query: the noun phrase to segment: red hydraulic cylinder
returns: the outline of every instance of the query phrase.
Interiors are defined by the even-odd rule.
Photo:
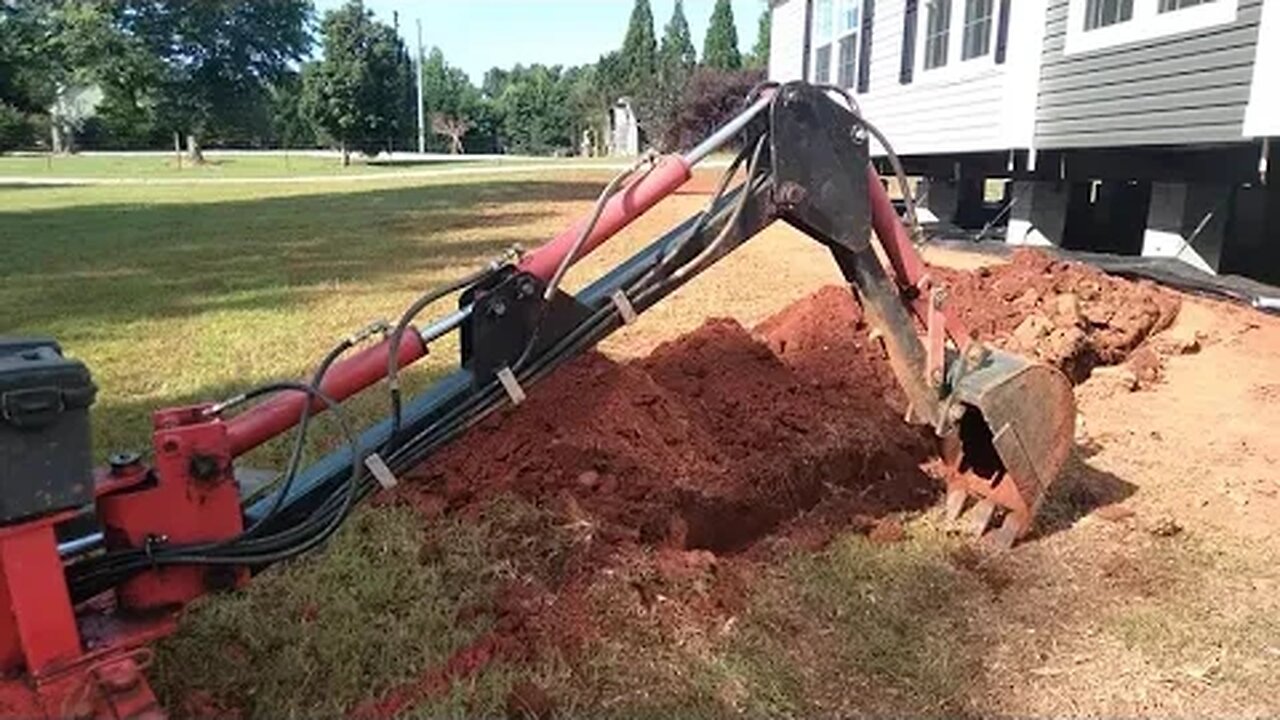
[[[227,433],[233,457],[241,455],[296,425],[307,400],[301,393],[287,392],[278,395],[227,421]],[[386,340],[331,366],[320,386],[321,391],[336,401],[341,401],[385,378],[387,373],[390,340]],[[427,349],[416,328],[407,327],[399,346],[399,367],[406,367],[427,354]],[[327,407],[320,399],[314,399],[311,406],[313,413],[323,412]]]
[[[897,213],[878,173],[873,166],[869,165],[867,170],[870,206],[873,229],[891,264],[900,285],[917,286],[927,274],[927,268],[918,253],[901,219]],[[962,322],[953,315],[944,313],[947,333],[958,347],[964,347],[970,339],[969,331]],[[926,324],[929,313],[928,293],[922,293],[910,304],[920,321]]]
[[[580,248],[573,262],[580,260],[686,182],[691,176],[691,166],[682,156],[672,155],[664,158],[649,172],[608,199],[595,226]],[[520,268],[547,282],[551,279],[565,256],[569,253],[590,220],[589,216],[583,218],[542,246],[526,255],[520,264]]]

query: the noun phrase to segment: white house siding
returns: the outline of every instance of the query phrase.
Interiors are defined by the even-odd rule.
[[[1244,133],[1248,137],[1271,136],[1280,136],[1280,47],[1280,0],[1265,0],[1259,27],[1258,48],[1252,78],[1249,103],[1245,114]]]
[[[769,67],[769,75],[772,80],[783,82],[803,79],[804,69],[804,42],[806,11],[806,0],[785,0],[780,4],[776,4],[772,10]]]
[[[874,12],[868,92],[856,94],[864,115],[887,135],[899,154],[911,155],[1030,149],[1034,130],[1035,101],[1044,26],[1045,0],[1012,0],[1006,61],[997,65],[994,60],[1000,0],[996,0],[990,53],[969,61],[959,61],[957,32],[952,32],[952,56],[945,68],[922,69],[923,47],[917,44],[912,82],[900,83],[906,0],[876,0]],[[771,64],[770,77],[776,80],[795,79],[796,45],[803,47],[805,0],[789,0],[773,9],[775,66]],[[925,33],[927,0],[920,0],[916,34],[918,43]],[[965,0],[952,0],[952,28],[962,25]]]

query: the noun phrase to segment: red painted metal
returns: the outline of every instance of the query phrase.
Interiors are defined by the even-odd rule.
[[[239,456],[295,426],[307,401],[301,393],[283,393],[260,404],[227,421],[227,433],[232,455]],[[321,384],[321,390],[331,398],[341,401],[372,385],[387,376],[389,341],[383,341],[332,365]],[[416,329],[410,326],[403,336],[399,350],[400,367],[408,366],[427,354],[427,348]],[[312,412],[323,412],[326,408],[323,402],[316,400],[312,402]]]
[[[917,295],[911,300],[910,305],[917,318],[927,326],[932,306],[930,299],[930,284],[927,269],[897,213],[877,171],[871,165],[867,168],[872,224],[901,287],[906,288],[915,288]],[[945,313],[947,334],[960,349],[966,347],[971,337],[970,333],[964,323],[951,314]]]
[[[144,548],[149,541],[176,544],[219,541],[233,538],[243,531],[239,488],[233,474],[233,455],[224,421],[207,415],[208,404],[159,411],[153,416],[154,480],[98,496],[98,515],[105,530],[105,542],[108,550]],[[165,608],[185,603],[213,589],[229,587],[247,582],[247,570],[193,566],[161,567],[135,576],[116,589],[120,607],[130,610]]]
[[[75,514],[69,511],[46,516],[17,525],[0,528],[0,601],[0,657],[3,663],[0,669],[7,673],[22,669],[34,675],[42,674],[59,663],[74,659],[82,651],[54,534],[54,524]]]
[[[607,201],[595,226],[580,248],[575,262],[583,258],[660,201],[671,194],[691,178],[691,167],[681,156],[673,155],[665,157],[649,172],[620,191]],[[570,251],[590,221],[590,216],[583,218],[542,246],[526,255],[520,263],[520,268],[546,281],[550,280],[563,259]]]
[[[101,633],[82,640],[83,617],[78,618],[70,600],[53,526],[74,516],[75,511],[67,511],[0,528],[0,675],[0,717],[41,718],[155,718],[164,717],[144,677],[138,659],[139,647],[173,630],[172,616],[154,617],[136,623],[126,632]]]

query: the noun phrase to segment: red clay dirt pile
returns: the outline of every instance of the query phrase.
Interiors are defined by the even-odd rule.
[[[1038,358],[1061,369],[1076,383],[1082,382],[1096,366],[1122,364],[1149,337],[1171,325],[1181,304],[1177,296],[1146,281],[1134,282],[1108,275],[1087,265],[1063,261],[1036,250],[1019,249],[1008,264],[964,271],[935,267],[930,270],[947,289],[949,306],[980,338],[1004,348]]]
[[[487,420],[421,468],[405,494],[419,503],[452,511],[508,493],[536,503],[552,501],[591,525],[600,541],[721,552],[742,550],[787,519],[814,506],[828,492],[826,485],[852,488],[863,495],[871,511],[917,507],[932,494],[919,466],[931,453],[926,435],[903,425],[901,399],[878,349],[868,344],[858,308],[846,290],[832,286],[761,325],[758,338],[732,320],[713,319],[693,333],[657,347],[648,358],[620,364],[594,352],[577,359],[534,388],[526,405]]]

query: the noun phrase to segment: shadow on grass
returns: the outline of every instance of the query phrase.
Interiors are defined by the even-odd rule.
[[[473,166],[488,161],[480,160],[430,159],[393,158],[387,159],[368,160],[364,163],[367,167],[374,168],[411,169],[431,169]]]
[[[600,188],[588,182],[497,181],[454,185],[372,190],[218,202],[89,205],[0,213],[0,235],[5,238],[6,261],[0,268],[0,332],[74,332],[88,325],[131,323],[157,318],[190,315],[219,307],[278,309],[307,298],[306,290],[327,288],[337,283],[365,286],[393,275],[411,277],[473,267],[507,250],[515,241],[533,247],[546,238],[523,236],[515,229],[554,217],[555,209],[503,210],[504,202],[549,203],[594,199]],[[512,228],[512,233],[495,236],[499,228]]]
[[[1058,480],[1052,485],[1036,520],[1033,537],[1044,537],[1070,529],[1080,520],[1099,508],[1125,501],[1137,492],[1138,487],[1110,472],[1095,467],[1086,460],[1087,448],[1077,448],[1068,459]]]

